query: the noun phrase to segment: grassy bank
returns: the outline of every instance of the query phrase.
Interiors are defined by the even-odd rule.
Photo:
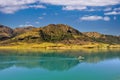
[[[40,43],[22,43],[18,42],[20,43],[12,43],[8,45],[3,45],[5,46],[1,45],[0,48],[1,49],[32,49],[36,48],[45,49],[77,49],[92,48],[120,48],[120,45],[112,45],[100,43],[93,43],[95,44],[91,43],[90,43],[86,45],[77,45],[71,44],[67,45],[69,44],[65,45],[67,44],[55,43],[46,43],[48,42]]]

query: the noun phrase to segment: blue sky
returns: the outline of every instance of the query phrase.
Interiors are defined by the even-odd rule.
[[[69,25],[82,32],[86,32],[91,31],[100,32],[100,33],[116,35],[120,35],[120,0],[0,0],[0,24],[6,25],[12,27],[10,28],[22,27],[32,25],[36,27],[40,27],[43,26],[50,24],[65,24]]]

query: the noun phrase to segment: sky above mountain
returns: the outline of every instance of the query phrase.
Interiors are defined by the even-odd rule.
[[[94,31],[106,34],[120,35],[120,0],[0,0],[0,24],[6,25],[11,27],[13,28],[17,27],[30,26],[30,25],[38,27],[43,26],[50,24],[66,24],[71,26],[77,29],[82,32]]]

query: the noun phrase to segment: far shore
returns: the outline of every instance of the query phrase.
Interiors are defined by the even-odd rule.
[[[113,45],[100,43],[91,44],[90,42],[90,44],[82,45],[77,45],[71,44],[67,45],[69,44],[55,43],[50,43],[44,42],[46,43],[39,43],[41,44],[35,43],[12,43],[8,45],[4,45],[4,46],[2,45],[1,44],[0,49],[64,49],[62,50],[67,49],[86,49],[84,48],[93,49],[99,49],[97,48],[101,49],[114,48],[120,48],[120,44]]]

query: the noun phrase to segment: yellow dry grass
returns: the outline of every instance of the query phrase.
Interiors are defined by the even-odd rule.
[[[77,45],[71,44],[67,45],[69,44],[65,45],[67,44],[57,43],[50,43],[46,42],[42,43],[23,43],[20,42],[16,43],[12,43],[8,45],[4,46],[0,46],[0,49],[33,49],[37,48],[42,49],[85,49],[83,48],[94,49],[92,48],[97,49],[99,48],[100,49],[115,48],[120,48],[120,45],[112,45],[100,43],[93,43],[95,44],[91,43],[90,43],[86,45]]]

